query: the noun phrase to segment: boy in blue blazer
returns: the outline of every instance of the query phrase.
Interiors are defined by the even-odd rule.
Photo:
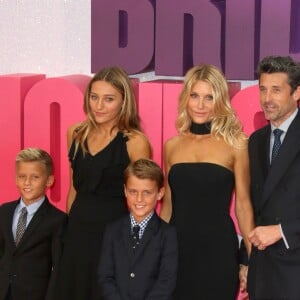
[[[171,300],[176,283],[178,251],[177,248],[177,239],[175,228],[163,221],[155,212],[157,201],[163,197],[164,193],[164,178],[162,170],[153,160],[141,159],[130,164],[124,172],[125,182],[124,188],[128,206],[130,213],[122,218],[108,225],[105,232],[99,268],[99,282],[101,287],[103,299],[108,300],[144,300],[148,299],[157,300]]]

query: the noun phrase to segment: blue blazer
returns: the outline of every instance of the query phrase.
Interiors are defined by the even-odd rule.
[[[126,216],[107,226],[104,236],[102,252],[99,268],[98,276],[104,300],[167,300],[172,299],[173,292],[176,284],[177,270],[178,249],[176,232],[174,227],[166,223],[161,219],[155,213],[148,224],[135,254],[133,252],[131,241],[131,227],[129,215]]]
[[[270,167],[269,159],[271,126],[267,126],[253,133],[249,140],[249,150],[251,181],[251,197],[254,209],[256,224],[258,226],[281,224],[284,234],[289,245],[289,249],[286,248],[283,239],[268,247],[264,250],[260,251],[254,247],[250,258],[248,278],[248,288],[250,299],[300,299],[300,286],[299,282],[300,266],[300,115],[299,111],[296,117],[291,124],[287,132],[278,154]]]
[[[67,215],[51,205],[47,198],[36,212],[25,231],[18,245],[16,247],[12,231],[12,224],[14,212],[19,200],[6,203],[0,206],[0,300],[5,300],[9,287],[10,287],[13,299],[32,300],[39,300],[52,299],[49,284],[50,277],[55,266],[59,259],[61,251],[61,238],[62,232]]]

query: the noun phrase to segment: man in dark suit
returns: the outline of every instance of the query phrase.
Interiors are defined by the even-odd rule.
[[[131,163],[125,171],[125,193],[130,214],[107,226],[104,236],[102,252],[99,269],[99,280],[104,300],[144,300],[148,299],[157,300],[167,300],[171,299],[176,285],[177,259],[178,254],[176,233],[174,227],[166,223],[158,217],[154,210],[157,202],[164,195],[164,179],[163,174],[160,168],[155,162],[145,159],[141,159],[133,163]]]
[[[289,57],[271,56],[263,59],[260,63],[258,69],[261,108],[270,124],[254,132],[249,139],[249,150],[251,181],[251,197],[255,213],[256,227],[249,235],[249,239],[252,244],[252,251],[249,262],[248,281],[247,288],[251,300],[270,299],[300,299],[300,286],[299,282],[300,266],[300,115],[298,111],[298,101],[300,97],[300,66]]]
[[[53,273],[61,251],[61,235],[66,218],[65,214],[50,204],[45,194],[46,188],[52,186],[54,179],[52,174],[53,168],[52,160],[48,153],[42,150],[34,148],[28,148],[21,151],[16,158],[16,184],[21,196],[19,200],[6,203],[0,207],[0,300],[39,300],[52,299],[49,283],[50,277]]]

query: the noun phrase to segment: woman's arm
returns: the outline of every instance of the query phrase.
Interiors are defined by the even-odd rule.
[[[73,178],[72,180],[73,173],[72,169],[70,166],[69,177],[70,175],[70,180],[69,189],[67,195],[66,210],[67,214],[69,214],[71,207],[75,199],[76,195],[76,191],[73,185]]]
[[[170,145],[170,141],[167,141],[164,146],[164,160],[165,180],[165,194],[163,199],[160,213],[160,217],[167,222],[169,222],[171,217],[172,211],[171,191],[170,188],[168,181],[168,174],[171,166],[169,162]]]
[[[135,133],[135,134],[130,135],[129,139],[127,143],[127,150],[131,161],[135,161],[142,158],[151,158],[151,146],[147,138],[142,134]]]
[[[248,238],[249,233],[254,227],[254,223],[253,210],[250,198],[250,181],[249,160],[247,146],[246,146],[241,149],[235,149],[234,152],[235,156],[234,161],[235,189],[235,197],[236,201],[235,204],[235,211],[240,229],[249,255],[251,251],[251,244]]]
[[[68,194],[67,192],[66,211],[68,215],[74,201],[76,196],[76,191],[73,185],[73,171],[70,165],[69,170],[69,174],[70,180]],[[68,152],[69,152],[73,139],[74,130],[78,127],[78,123],[74,125],[70,126],[67,131],[67,142]]]

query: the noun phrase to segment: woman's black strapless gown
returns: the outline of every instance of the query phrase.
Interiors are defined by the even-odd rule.
[[[176,300],[207,300],[211,299],[234,300],[238,290],[238,240],[234,225],[229,213],[232,193],[234,186],[234,176],[233,172],[222,166],[212,163],[177,163],[171,167],[168,178],[171,190],[173,210],[170,222],[176,226],[178,234],[179,246],[179,262],[178,279],[176,289]]]

